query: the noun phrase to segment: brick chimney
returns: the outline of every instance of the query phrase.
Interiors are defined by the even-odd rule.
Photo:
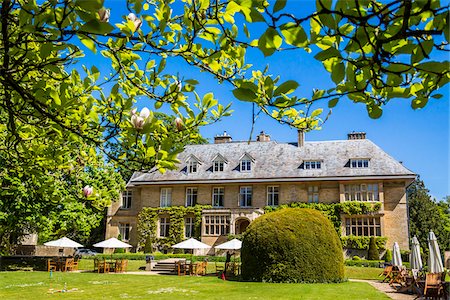
[[[263,131],[261,131],[259,135],[258,135],[256,140],[260,142],[267,142],[271,140],[270,137],[271,136],[267,134]]]
[[[366,133],[364,132],[356,132],[354,131],[348,134],[348,140],[365,139],[366,139]]]
[[[231,142],[232,141],[232,137],[230,135],[229,136],[225,130],[223,134],[224,135],[216,135],[214,138],[214,144],[227,143]]]
[[[305,138],[305,134],[303,130],[298,130],[298,147],[302,147],[304,146]]]

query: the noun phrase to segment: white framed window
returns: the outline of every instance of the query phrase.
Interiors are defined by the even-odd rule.
[[[170,224],[170,218],[166,217],[162,217],[164,218],[160,218],[160,229],[159,236],[162,237],[167,237],[169,236]]]
[[[187,169],[188,173],[196,173],[198,170],[198,162],[192,159],[188,161],[187,165]]]
[[[220,172],[224,171],[224,163],[225,165],[224,161],[218,160],[217,160],[213,162],[213,172]]]
[[[224,205],[224,187],[214,187],[212,191],[212,206],[215,207],[223,207]]]
[[[196,187],[189,187],[187,188],[186,189],[186,206],[194,206],[197,204],[198,190]]]
[[[378,184],[376,183],[374,184],[352,184],[344,185],[344,189],[345,199],[347,201],[379,201],[379,197]]]
[[[278,206],[279,204],[279,186],[268,186],[267,189],[267,205],[272,206]]]
[[[204,229],[205,235],[210,235],[215,236],[226,235],[230,233],[230,216],[228,215],[207,215],[206,217],[205,215],[205,220]]]
[[[322,162],[320,161],[304,161],[303,168],[306,169],[321,169]]]
[[[160,207],[167,207],[171,206],[172,196],[172,188],[161,188],[160,193]]]
[[[240,163],[240,171],[245,172],[250,172],[251,170],[251,160],[247,158],[243,158]]]
[[[239,206],[244,207],[248,207],[252,206],[252,187],[250,186],[242,186],[244,187],[240,187],[239,202]]]
[[[119,223],[119,233],[122,241],[129,241],[130,237],[130,235],[131,225],[128,223]]]
[[[366,237],[375,236],[381,236],[381,228],[380,217],[349,217],[345,219],[346,235],[363,236],[368,236]]]
[[[317,186],[309,186],[308,189],[308,203],[319,203],[319,187]]]
[[[350,168],[368,168],[369,166],[369,159],[350,159]]]
[[[186,217],[188,218],[185,218],[185,237],[188,238],[193,237],[194,233],[194,218],[190,217]]]
[[[127,191],[123,191],[122,196],[121,207],[119,208],[124,209],[129,209],[131,208],[132,198],[132,191],[130,190],[125,190]]]

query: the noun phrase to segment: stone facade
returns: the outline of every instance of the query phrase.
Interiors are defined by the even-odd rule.
[[[416,176],[372,143],[353,139],[347,143],[342,141],[325,144],[312,144],[306,143],[301,147],[271,142],[268,134],[249,145],[247,150],[246,146],[232,141],[227,134],[228,143],[220,138],[220,145],[196,145],[193,154],[182,153],[179,171],[169,171],[164,175],[136,173],[128,184],[127,191],[132,191],[131,204],[127,209],[121,208],[120,200],[108,208],[106,238],[118,236],[120,232],[127,235],[128,242],[134,246],[138,244],[137,227],[137,216],[143,207],[160,207],[162,189],[170,189],[171,206],[186,206],[187,188],[196,188],[197,194],[196,203],[202,205],[213,205],[213,188],[220,188],[224,189],[223,206],[202,211],[202,242],[213,246],[226,241],[227,235],[208,232],[208,223],[212,231],[220,230],[221,223],[215,227],[208,222],[227,222],[229,234],[241,234],[251,222],[264,213],[263,208],[268,205],[270,187],[277,187],[278,205],[294,202],[315,202],[328,204],[349,201],[351,187],[357,187],[359,195],[367,201],[376,201],[381,203],[381,208],[378,212],[365,216],[352,216],[342,215],[342,234],[387,236],[387,247],[391,249],[394,242],[398,242],[402,250],[409,249],[406,189]],[[217,151],[229,161],[226,166],[229,170],[222,173],[213,172],[207,157],[217,157]],[[254,159],[252,173],[239,172],[238,168],[231,169],[246,153]],[[319,170],[291,171],[282,160],[285,159],[294,168],[301,169],[308,156],[321,163]],[[191,181],[183,161],[187,158],[194,157],[199,160],[199,169]],[[358,157],[370,159],[371,165],[363,170],[349,168],[350,159]],[[240,192],[242,187],[251,187],[251,206],[240,207]],[[272,160],[274,164],[280,164],[280,168],[274,168],[269,172],[268,160]],[[337,158],[324,156],[327,152],[335,154],[338,150],[340,154]],[[296,147],[302,154],[303,160],[294,157]],[[314,153],[314,149],[320,149],[323,158]],[[270,151],[276,151],[277,157],[266,153]],[[266,173],[258,173],[262,167]],[[372,192],[374,199],[367,197]],[[289,150],[294,154],[286,155]],[[227,145],[229,148],[219,148]],[[230,148],[235,146],[235,152]]]

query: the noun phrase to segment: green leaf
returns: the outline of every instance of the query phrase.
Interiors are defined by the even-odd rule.
[[[328,106],[330,108],[332,108],[336,106],[339,100],[339,98],[334,98],[330,100],[329,99]]]
[[[80,40],[83,44],[84,45],[93,52],[96,53],[97,50],[94,41],[82,35],[80,35],[78,36]]]
[[[282,35],[284,36],[285,40],[286,43],[297,47],[304,47],[308,45],[308,40],[307,35],[303,27],[294,23],[290,22],[285,24],[280,27]]]
[[[282,43],[282,39],[274,28],[269,27],[262,35],[259,40],[258,43],[258,48],[263,52],[264,56],[269,56],[273,54],[281,45]]]
[[[331,77],[334,83],[337,84],[343,81],[345,76],[345,66],[343,62],[340,62],[333,67]]]
[[[324,8],[328,10],[331,10],[332,2],[332,0],[316,0],[316,7],[318,12]]]
[[[58,92],[54,90],[51,90],[50,93],[50,95],[54,101],[55,104],[59,106],[61,105],[61,102]]]
[[[286,6],[287,0],[277,0],[275,3],[274,7],[273,8],[273,13],[277,12],[281,10]]]
[[[378,105],[371,103],[372,104],[367,104],[366,108],[367,108],[368,113],[371,118],[376,119],[380,118],[382,114],[382,108]]]
[[[314,58],[320,61],[322,61],[326,60],[330,58],[336,58],[334,57],[342,58],[341,53],[336,48],[332,47],[329,48],[320,52],[314,56]]]
[[[441,94],[435,94],[430,97],[437,99],[440,99],[444,96]]]
[[[428,101],[428,98],[422,97],[416,97],[411,103],[412,108],[415,109],[419,109],[424,108]]]
[[[257,99],[256,95],[252,90],[244,88],[238,88],[233,90],[233,95],[238,99],[244,101],[252,102],[253,101]]]
[[[114,30],[114,27],[108,23],[104,22],[100,22],[99,20],[95,20],[93,19],[86,23],[80,27],[80,31],[82,31],[95,34],[105,34],[109,33]]]
[[[99,9],[103,7],[103,0],[77,0],[75,4],[77,6],[88,11],[94,11]]]
[[[274,96],[278,96],[282,94],[289,94],[296,90],[297,89],[299,85],[296,81],[290,80],[288,80],[276,88],[273,94]]]

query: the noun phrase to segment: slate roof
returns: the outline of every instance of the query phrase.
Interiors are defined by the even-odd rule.
[[[304,147],[298,147],[294,144],[286,143],[279,143],[275,141],[265,142],[236,142],[217,144],[193,145],[186,146],[184,151],[178,157],[180,163],[178,169],[162,174],[158,172],[135,172],[127,186],[146,184],[159,184],[225,182],[292,181],[351,179],[355,177],[368,178],[384,177],[389,178],[414,178],[415,174],[393,158],[368,139],[346,140],[311,142],[305,142]],[[246,152],[254,158],[251,172],[239,172],[239,160]],[[202,162],[196,173],[186,173],[186,159],[192,155],[199,158]],[[223,172],[212,172],[213,159],[219,154],[228,159]],[[348,166],[349,159],[361,158],[370,159],[369,168],[352,168]],[[308,160],[318,160],[322,162],[321,169],[300,169],[301,164]]]

